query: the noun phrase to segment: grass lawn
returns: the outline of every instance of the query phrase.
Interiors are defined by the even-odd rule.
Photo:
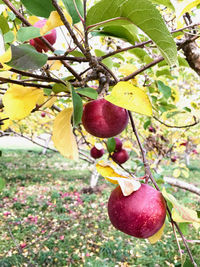
[[[147,266],[152,267],[181,266],[177,245],[169,222],[166,223],[165,233],[161,240],[154,245],[150,245],[147,240],[140,240],[119,232],[110,224],[107,213],[107,203],[110,192],[115,187],[100,177],[97,192],[90,193],[83,189],[88,187],[91,173],[93,168],[83,161],[76,163],[65,159],[57,153],[40,154],[36,151],[15,150],[9,151],[4,150],[0,159],[0,177],[6,180],[6,186],[0,195],[0,267],[23,266],[77,266],[108,267]],[[199,197],[188,192],[169,188],[169,192],[186,205],[195,209],[199,209]],[[200,169],[198,161],[191,161],[189,181],[194,182],[199,185]],[[200,240],[200,233],[189,226],[187,231],[183,229],[188,240]],[[200,245],[192,242],[190,246],[196,262],[200,262]],[[173,172],[170,165],[164,169],[169,175]],[[181,241],[181,247],[185,254],[185,249]]]

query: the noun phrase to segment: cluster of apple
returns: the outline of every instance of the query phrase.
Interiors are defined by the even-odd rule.
[[[124,130],[128,123],[128,113],[126,109],[117,106],[107,101],[103,98],[96,100],[92,101],[86,104],[83,111],[82,121],[83,125],[87,132],[96,137],[103,138],[107,138],[114,137],[115,142],[115,146],[114,153],[112,153],[111,157],[116,163],[121,164],[125,163],[129,158],[129,156],[126,150],[122,148],[122,141],[118,138],[113,136],[118,135]],[[91,156],[96,159],[101,157],[105,152],[103,148],[99,149],[95,146],[90,151]]]
[[[115,144],[114,152],[111,154],[110,155],[111,157],[116,163],[121,164],[125,163],[129,158],[129,156],[128,152],[124,149],[122,147],[122,142],[119,138],[115,137],[114,136]],[[90,149],[90,154],[94,159],[98,159],[98,158],[102,157],[105,152],[104,148],[98,147],[98,143],[97,145],[93,146],[91,150]]]
[[[124,196],[119,185],[111,193],[108,203],[108,214],[111,222],[115,228],[125,233],[138,238],[147,238],[152,236],[163,226],[166,215],[166,203],[161,193],[152,187],[146,184],[142,184],[139,189],[128,196]],[[122,143],[120,139],[114,136],[119,134],[124,130],[128,123],[128,112],[124,109],[114,105],[104,99],[100,99],[89,102],[85,106],[83,112],[82,121],[83,125],[87,132],[97,137],[106,138],[114,137],[115,143],[114,152],[110,155],[114,161],[121,164],[128,160],[129,156],[126,150],[122,148]],[[104,148],[99,148],[94,146],[91,150],[90,153],[93,158],[100,158],[104,153]]]

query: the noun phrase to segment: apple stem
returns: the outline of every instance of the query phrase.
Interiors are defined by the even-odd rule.
[[[151,172],[148,162],[146,158],[146,152],[143,147],[140,140],[132,115],[131,111],[128,111],[129,116],[131,123],[132,129],[136,137],[141,153],[146,175],[145,183],[147,183],[149,179],[149,177],[157,190],[160,191],[160,190]],[[181,237],[183,241],[185,247],[192,263],[195,266],[193,267],[197,267],[197,265],[195,262],[190,249],[187,243],[187,241],[177,223],[172,219],[172,215],[170,209],[167,204],[167,201],[166,203],[167,211],[169,215],[171,224],[172,224],[172,229],[175,226]],[[182,254],[179,255],[182,257]],[[175,237],[176,239],[176,234]]]

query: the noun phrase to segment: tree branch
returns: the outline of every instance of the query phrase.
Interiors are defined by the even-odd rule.
[[[184,125],[180,126],[172,125],[167,124],[158,119],[157,117],[153,116],[153,118],[163,125],[169,128],[181,128],[179,129],[183,128],[187,128],[197,125],[200,121],[195,119],[197,118],[195,116],[194,119],[195,120],[194,123],[192,123],[188,125]]]

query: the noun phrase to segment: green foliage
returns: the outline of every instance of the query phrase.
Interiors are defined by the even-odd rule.
[[[21,42],[24,42],[40,36],[40,29],[35,27],[29,26],[31,27],[22,27],[18,30],[17,35],[17,40]]]
[[[6,63],[10,66],[20,70],[34,70],[38,69],[44,65],[47,61],[48,57],[46,54],[39,53],[30,45],[26,44],[22,44],[17,46],[11,45],[12,54],[12,58],[10,62]]]
[[[83,106],[81,97],[76,93],[73,87],[71,89],[72,94],[73,110],[73,126],[77,126],[81,121],[82,116],[83,112]]]
[[[109,1],[109,3],[105,0],[101,0],[88,11],[87,21],[87,25],[91,25],[105,21],[110,19],[117,18],[113,23],[124,25],[122,24],[129,24],[133,23],[146,33],[156,44],[160,50],[162,54],[168,63],[168,64],[173,65],[177,63],[177,56],[176,45],[167,28],[158,10],[148,1],[150,0],[134,1],[134,6],[131,0],[127,1],[122,0],[114,1]],[[101,26],[108,26],[101,23]],[[120,21],[117,20],[120,18]],[[104,10],[104,12],[101,11]]]
[[[73,23],[74,24],[78,23],[80,20],[79,14],[77,12],[76,8],[77,8],[81,16],[83,17],[84,14],[83,9],[83,4],[81,0],[77,0],[73,1],[74,0],[62,0],[62,2],[63,2],[71,17],[72,17]],[[75,8],[74,2],[76,3],[76,7]]]
[[[109,138],[107,142],[107,149],[109,153],[115,152],[114,151],[116,146],[116,142],[114,138]]]
[[[163,95],[167,100],[171,95],[171,88],[163,83],[162,81],[157,81],[158,89]]]
[[[78,94],[89,97],[90,98],[95,100],[96,98],[97,100],[98,95],[97,91],[95,89],[88,87],[84,87],[86,88],[77,88],[76,91]]]
[[[25,6],[28,11],[34,15],[41,17],[48,18],[51,12],[55,10],[54,6],[52,5],[52,1],[50,0],[30,0],[32,1],[26,0],[21,0],[22,4]]]
[[[117,265],[127,264],[131,266],[160,266],[180,264],[180,260],[172,231],[169,222],[166,222],[165,234],[167,238],[163,237],[159,242],[152,246],[145,240],[135,239],[116,230],[110,223],[107,214],[107,201],[113,185],[106,183],[100,179],[99,185],[103,185],[103,189],[91,194],[81,190],[89,185],[90,173],[87,165],[82,161],[77,164],[65,159],[56,153],[48,153],[44,155],[29,151],[8,151],[3,153],[0,166],[2,175],[7,180],[7,186],[0,195],[0,199],[3,204],[2,211],[11,211],[10,215],[2,217],[1,229],[4,236],[0,241],[1,255],[0,266],[23,266],[27,263],[40,266],[82,266],[102,266],[113,267]],[[190,206],[198,205],[198,198],[193,194],[178,189],[176,194],[180,200],[190,199]],[[8,223],[17,244],[27,243],[20,256],[7,228]],[[191,179],[196,175],[197,183],[200,171],[198,161],[192,163]],[[197,263],[200,251],[198,245],[190,244],[194,257]],[[186,238],[192,240],[199,238],[198,233],[191,229]],[[164,165],[170,176],[171,167]],[[181,249],[185,248],[181,244]]]
[[[6,18],[2,15],[0,15],[0,29],[3,34],[7,33],[9,30],[9,26]]]

